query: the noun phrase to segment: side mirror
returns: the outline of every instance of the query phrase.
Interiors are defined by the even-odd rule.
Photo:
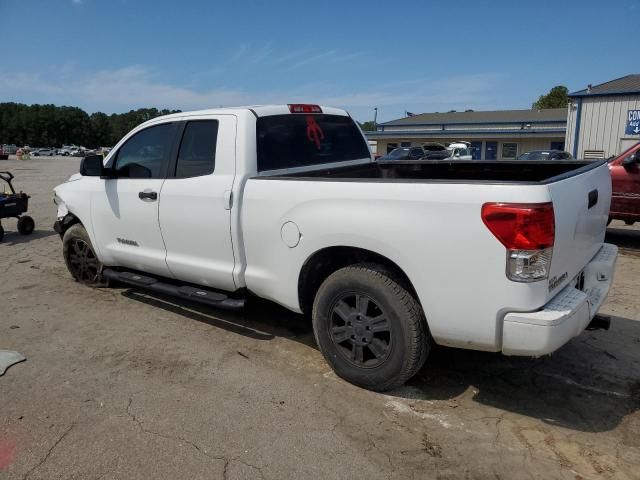
[[[99,177],[104,175],[106,169],[103,166],[103,157],[96,155],[92,155],[82,158],[80,166],[80,174],[84,176],[97,176]]]
[[[623,159],[623,161],[621,162],[623,166],[629,166],[634,165],[640,163],[640,152],[636,152],[631,155]]]

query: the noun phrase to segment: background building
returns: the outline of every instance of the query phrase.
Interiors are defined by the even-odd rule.
[[[595,86],[590,85],[585,89],[569,94],[570,100],[567,123],[567,146],[570,152],[577,158],[606,158],[616,155],[640,140],[640,74],[630,75]]]
[[[421,145],[432,142],[447,144],[456,141],[468,141],[472,143],[474,159],[482,160],[503,159],[511,159],[524,152],[539,149],[565,149],[565,143],[567,108],[540,110],[471,111],[440,113],[427,113],[410,116],[377,125],[377,132],[367,132],[368,139],[377,141],[377,154],[384,154],[397,147]]]

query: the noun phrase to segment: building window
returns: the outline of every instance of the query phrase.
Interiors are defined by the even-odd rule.
[[[497,158],[497,142],[493,141],[488,141],[486,142],[485,143],[485,160],[496,160]]]
[[[518,145],[517,143],[503,143],[502,146],[502,153],[501,158],[506,159],[514,159],[517,157]]]

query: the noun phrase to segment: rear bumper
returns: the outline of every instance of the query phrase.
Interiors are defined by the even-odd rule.
[[[539,311],[526,313],[509,313],[505,315],[503,326],[502,352],[507,355],[540,356],[553,352],[584,330],[605,300],[612,283],[618,248],[614,245],[605,243],[584,269],[584,291],[574,288],[573,282],[560,292]]]

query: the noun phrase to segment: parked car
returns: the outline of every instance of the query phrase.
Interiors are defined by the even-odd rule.
[[[616,219],[623,220],[627,225],[631,225],[635,222],[640,220],[640,142],[609,161],[609,168],[611,172],[613,194],[612,192],[611,208],[609,214],[609,219]]]
[[[447,149],[444,145],[437,143],[427,143],[422,146],[424,152],[423,159],[430,160],[443,160],[451,157],[451,151]]]
[[[530,161],[543,160],[573,160],[574,158],[570,153],[565,151],[559,150],[536,150],[528,152],[522,154],[517,157],[518,160],[526,160]]]
[[[3,144],[1,148],[5,154],[14,155],[16,154],[17,150],[17,146],[14,144]]]
[[[31,155],[36,156],[53,156],[57,154],[57,150],[55,148],[51,148],[47,147],[48,148],[41,148],[31,151]]]
[[[393,160],[414,160],[422,158],[424,155],[424,150],[420,147],[400,147],[394,149],[387,154],[379,158],[380,161]]]
[[[58,154],[61,155],[66,156],[70,156],[72,151],[76,150],[79,148],[75,145],[63,145],[61,149],[58,149]]]
[[[447,148],[450,153],[450,158],[457,160],[472,160],[471,145],[469,142],[455,142],[448,145]]]
[[[554,351],[588,327],[607,327],[606,318],[595,317],[611,286],[618,247],[603,243],[612,185],[606,162],[531,163],[525,170],[504,162],[373,162],[364,135],[347,112],[334,108],[298,104],[292,105],[216,109],[158,117],[135,128],[118,143],[107,157],[84,157],[79,173],[54,189],[54,201],[58,209],[54,230],[61,235],[64,259],[72,278],[87,286],[102,286],[111,281],[220,308],[240,309],[249,294],[271,300],[291,310],[310,314],[320,351],[340,377],[373,390],[387,390],[403,384],[421,368],[433,344],[538,357]]]

